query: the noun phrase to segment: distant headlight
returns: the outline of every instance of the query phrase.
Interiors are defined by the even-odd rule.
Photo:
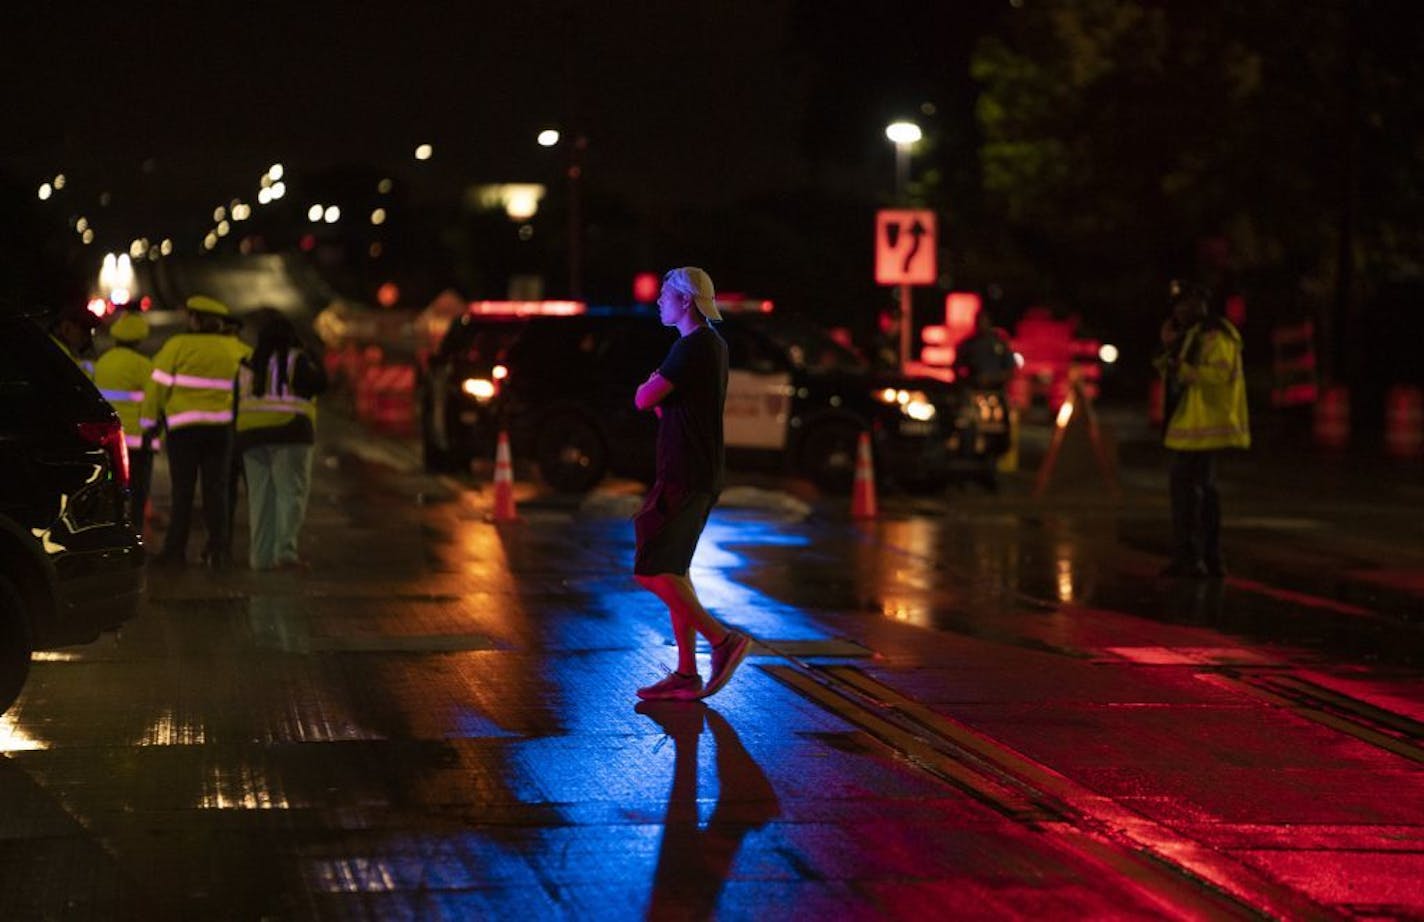
[[[901,406],[902,413],[912,419],[919,421],[928,421],[934,418],[936,414],[936,407],[920,394],[920,399],[913,399]]]
[[[913,391],[902,389],[886,388],[873,393],[875,398],[886,404],[897,405],[904,416],[917,421],[928,421],[936,416],[936,408],[923,391]]]
[[[1106,364],[1113,364],[1119,359],[1119,350],[1112,344],[1103,344],[1099,350],[1099,357],[1102,362]]]
[[[466,394],[473,397],[480,402],[486,402],[492,399],[496,393],[496,387],[494,382],[488,379],[480,378],[467,378],[462,381],[461,390]]]

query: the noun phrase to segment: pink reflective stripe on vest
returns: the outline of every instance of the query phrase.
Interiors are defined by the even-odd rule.
[[[152,374],[152,379],[163,385],[174,385],[199,389],[211,389],[227,391],[232,389],[232,381],[228,379],[210,378],[184,374],[170,374],[161,370],[155,369]]]
[[[169,429],[195,424],[224,424],[232,422],[233,414],[231,410],[212,411],[196,410],[189,410],[170,415],[166,418]]]
[[[143,390],[135,391],[105,389],[100,389],[101,395],[107,400],[111,402],[117,401],[136,402],[141,402],[145,396]]]

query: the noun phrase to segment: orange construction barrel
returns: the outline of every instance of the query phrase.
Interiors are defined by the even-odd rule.
[[[1399,385],[1390,388],[1387,396],[1385,441],[1388,454],[1397,458],[1410,459],[1418,457],[1424,449],[1424,398],[1419,387]]]
[[[1350,433],[1350,418],[1348,389],[1340,386],[1324,389],[1314,407],[1313,438],[1317,446],[1330,449],[1343,449],[1348,445]]]

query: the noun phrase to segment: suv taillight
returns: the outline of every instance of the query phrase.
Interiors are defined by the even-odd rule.
[[[90,443],[104,448],[108,453],[120,486],[127,489],[130,481],[130,470],[128,450],[121,423],[117,420],[80,422],[75,425],[79,436]]]

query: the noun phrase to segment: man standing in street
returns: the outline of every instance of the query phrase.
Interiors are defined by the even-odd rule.
[[[187,299],[189,332],[176,334],[165,342],[153,360],[153,387],[144,401],[142,418],[162,420],[167,432],[172,501],[170,521],[162,550],[154,564],[179,567],[184,566],[195,492],[201,476],[203,509],[208,536],[202,556],[204,564],[216,570],[227,566],[230,519],[227,488],[234,435],[234,385],[240,361],[252,353],[250,347],[223,332],[224,318],[231,316],[227,305],[201,294]]]
[[[987,309],[981,308],[976,316],[974,332],[959,341],[955,348],[954,371],[956,380],[962,380],[974,388],[982,390],[1002,391],[1017,369],[1013,349],[1006,336],[994,326]]]
[[[154,453],[160,448],[156,436],[147,435],[155,429],[154,420],[141,417],[145,395],[154,385],[152,378],[152,361],[138,350],[138,346],[149,334],[149,325],[142,315],[132,311],[121,314],[111,325],[109,332],[115,344],[103,353],[95,363],[93,381],[116,411],[122,424],[130,460],[130,517],[136,531],[142,536],[146,522],[145,514],[151,480]]]
[[[49,333],[52,339],[59,344],[81,370],[92,379],[94,372],[94,364],[91,357],[94,345],[94,329],[101,323],[86,305],[76,303],[67,306],[54,315],[49,326]]]
[[[635,521],[637,544],[634,578],[667,605],[678,650],[678,668],[664,679],[637,691],[639,698],[689,700],[711,696],[724,686],[750,649],[751,638],[722,624],[704,609],[688,576],[690,563],[712,507],[724,483],[723,413],[728,379],[728,347],[710,323],[721,320],[711,279],[701,268],[682,267],[665,274],[658,302],[661,323],[677,329],[680,335],[662,363],[636,391],[636,407],[658,415],[656,478]],[[705,686],[697,668],[694,650],[698,633],[711,644],[711,672]]]
[[[1249,422],[1242,361],[1242,336],[1230,322],[1209,312],[1208,292],[1194,285],[1173,286],[1172,314],[1164,323],[1160,334],[1163,346],[1156,363],[1165,380],[1166,402],[1164,445],[1171,451],[1170,486],[1174,540],[1174,555],[1162,576],[1190,578],[1223,577],[1225,573],[1220,544],[1220,504],[1216,481],[1216,457],[1222,449],[1250,447]]]

